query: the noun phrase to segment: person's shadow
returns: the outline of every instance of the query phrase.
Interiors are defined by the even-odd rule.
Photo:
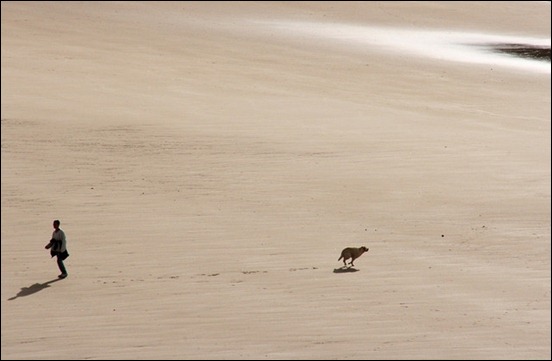
[[[58,278],[42,283],[36,283],[28,287],[22,287],[21,289],[16,296],[9,298],[8,301],[14,300],[15,299],[19,297],[27,296],[38,292],[46,288],[50,287],[50,284],[62,280]]]

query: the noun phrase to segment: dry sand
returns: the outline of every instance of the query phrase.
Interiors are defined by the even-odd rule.
[[[550,39],[550,3],[467,3],[399,2],[132,3],[2,2],[1,187],[1,359],[551,359],[550,74],[404,55],[304,34],[292,36],[273,24],[284,21],[346,24],[476,32]],[[45,249],[57,217],[68,238],[68,279],[57,281],[58,268]],[[371,250],[355,261],[357,272],[334,273],[342,247],[366,245]]]

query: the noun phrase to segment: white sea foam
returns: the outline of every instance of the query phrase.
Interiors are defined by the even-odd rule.
[[[324,38],[344,43],[350,43],[356,46],[363,45],[375,51],[399,52],[400,53],[449,61],[480,64],[495,66],[515,68],[521,70],[551,74],[551,62],[520,58],[516,56],[494,52],[487,44],[521,44],[550,47],[551,42],[550,38],[540,38],[517,36],[512,36],[465,32],[406,29],[339,24],[333,23],[287,22],[265,24],[291,35]]]

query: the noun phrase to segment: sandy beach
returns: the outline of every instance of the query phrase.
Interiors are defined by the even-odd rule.
[[[525,59],[480,48],[490,42],[533,42],[550,46],[550,2],[327,2],[1,2],[1,359],[551,359],[551,93],[550,62]],[[44,247],[52,237],[52,220],[59,219],[68,240],[67,278],[59,281],[57,264]],[[342,248],[367,246],[368,250],[347,273],[338,259]]]

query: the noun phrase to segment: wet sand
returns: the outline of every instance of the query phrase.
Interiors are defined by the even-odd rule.
[[[551,57],[551,51],[550,47],[537,46],[533,46],[526,44],[492,44],[491,47],[501,52],[518,56],[523,58],[527,58],[541,60],[548,60],[550,63]]]

